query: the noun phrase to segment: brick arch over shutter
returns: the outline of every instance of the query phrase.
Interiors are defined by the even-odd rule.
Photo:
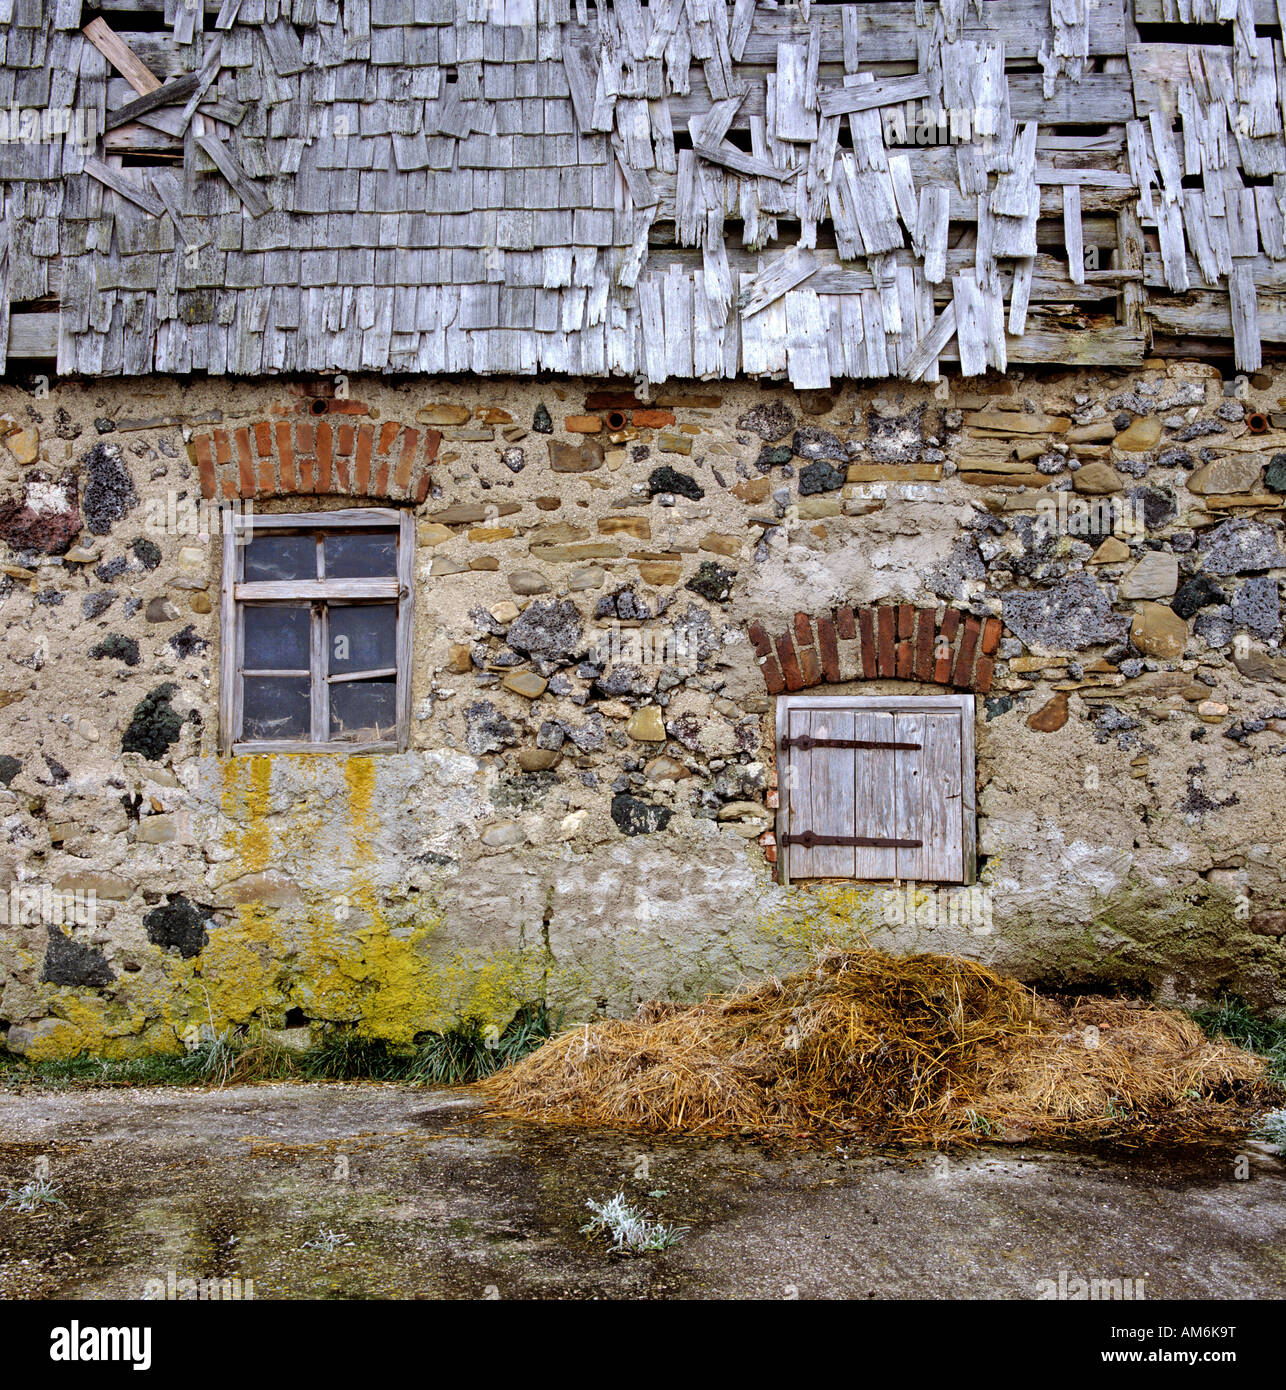
[[[199,472],[202,496],[208,500],[245,500],[319,495],[423,503],[430,486],[430,468],[437,456],[441,433],[396,422],[359,419],[344,411],[342,401],[322,401],[326,408],[317,410],[318,401],[308,401],[292,414],[229,429],[216,429],[194,435],[189,449]]]
[[[879,604],[857,609],[847,606],[814,614],[796,613],[790,629],[774,636],[756,621],[747,628],[769,694],[776,695],[828,683],[881,678],[913,680],[984,694],[991,688],[995,652],[1001,637],[1001,621],[995,617],[982,618],[955,608],[920,607],[910,604]]]

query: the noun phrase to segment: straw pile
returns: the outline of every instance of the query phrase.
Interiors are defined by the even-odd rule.
[[[933,955],[897,957],[865,950],[827,953],[813,969],[694,1005],[646,1004],[634,1020],[606,1020],[564,1033],[482,1084],[498,1113],[584,1124],[633,1127],[654,1133],[853,1135],[874,1142],[937,1143],[988,1136],[1021,1138],[1163,1129],[1177,1139],[1237,1131],[1276,1094],[1261,1060],[1231,1045],[1208,1040],[1184,1015],[1119,999],[1085,998],[1070,1005],[1038,997],[1027,988],[969,960]]]

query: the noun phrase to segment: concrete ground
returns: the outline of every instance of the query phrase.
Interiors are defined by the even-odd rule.
[[[221,1090],[31,1090],[0,1096],[0,1193],[45,1170],[66,1204],[31,1214],[0,1208],[0,1298],[139,1298],[186,1279],[251,1279],[256,1298],[1035,1298],[1080,1279],[1143,1279],[1146,1298],[1278,1298],[1286,1296],[1286,1167],[1261,1146],[1183,1151],[1067,1153],[996,1147],[945,1156],[927,1152],[845,1154],[734,1140],[664,1140],[488,1119],[471,1093],[375,1084],[273,1084]],[[622,1191],[658,1219],[691,1228],[682,1242],[661,1253],[623,1260],[580,1232],[587,1201]]]

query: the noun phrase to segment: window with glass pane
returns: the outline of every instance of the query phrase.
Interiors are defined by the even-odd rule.
[[[323,750],[345,752],[406,747],[409,701],[409,655],[413,525],[410,514],[381,510],[248,518],[244,531],[225,537],[224,615],[226,663],[221,689],[224,749],[230,752]]]

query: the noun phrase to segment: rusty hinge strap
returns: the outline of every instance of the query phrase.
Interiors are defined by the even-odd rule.
[[[781,745],[785,750],[796,749],[806,751],[813,748],[823,747],[853,749],[888,749],[913,751],[922,749],[921,743],[870,740],[815,738],[807,735],[784,738]]]
[[[859,836],[845,836],[825,835],[809,830],[804,832],[783,834],[780,841],[784,845],[798,844],[805,847],[826,846],[890,848],[920,848],[923,844],[922,840]]]

